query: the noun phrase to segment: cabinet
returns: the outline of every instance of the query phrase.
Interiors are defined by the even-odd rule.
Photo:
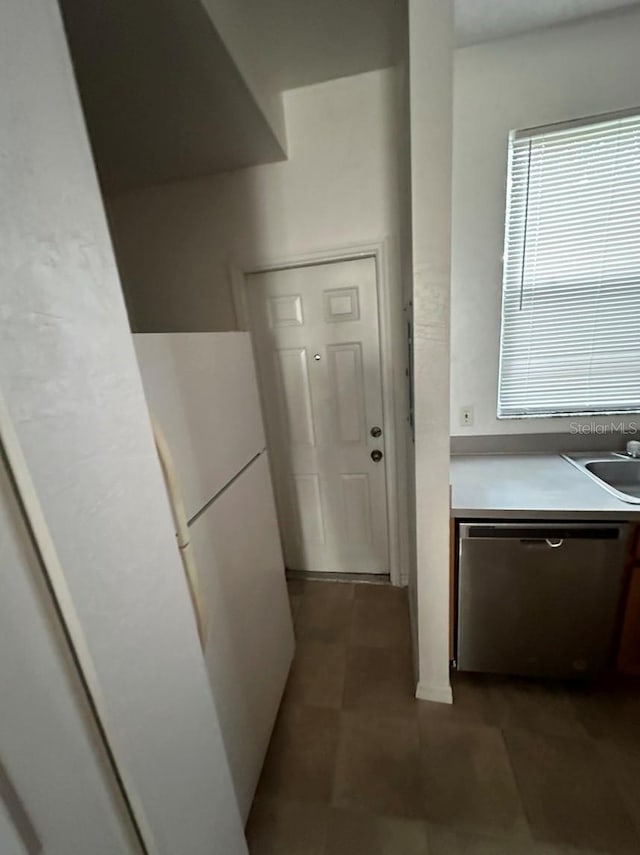
[[[629,586],[623,616],[622,630],[617,662],[617,669],[620,673],[640,676],[640,525],[636,525],[631,537],[628,562]]]

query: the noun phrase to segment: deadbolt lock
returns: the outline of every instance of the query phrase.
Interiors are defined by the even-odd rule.
[[[372,437],[377,438],[381,436],[382,434],[382,430],[379,426],[375,426],[371,428],[370,433]]]

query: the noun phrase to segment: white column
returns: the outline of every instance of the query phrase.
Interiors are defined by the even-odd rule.
[[[142,825],[155,843],[150,849],[158,855],[246,855],[246,848],[215,709],[199,645],[127,320],[124,303],[57,0],[1,0],[0,31],[0,385],[93,665],[108,734]]]
[[[409,0],[409,15],[412,197],[415,417],[415,446],[419,678],[417,696],[426,700],[452,702],[448,668],[449,658],[449,359],[450,249],[451,192],[453,0]]]

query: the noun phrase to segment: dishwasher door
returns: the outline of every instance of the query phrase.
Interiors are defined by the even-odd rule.
[[[529,676],[586,677],[596,674],[605,664],[610,654],[621,593],[628,525],[622,524],[478,524],[460,524],[458,577],[457,665],[459,670]]]

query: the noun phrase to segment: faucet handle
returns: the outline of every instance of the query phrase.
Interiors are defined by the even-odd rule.
[[[640,441],[632,440],[627,443],[626,448],[626,452],[630,457],[635,458],[640,458]]]

